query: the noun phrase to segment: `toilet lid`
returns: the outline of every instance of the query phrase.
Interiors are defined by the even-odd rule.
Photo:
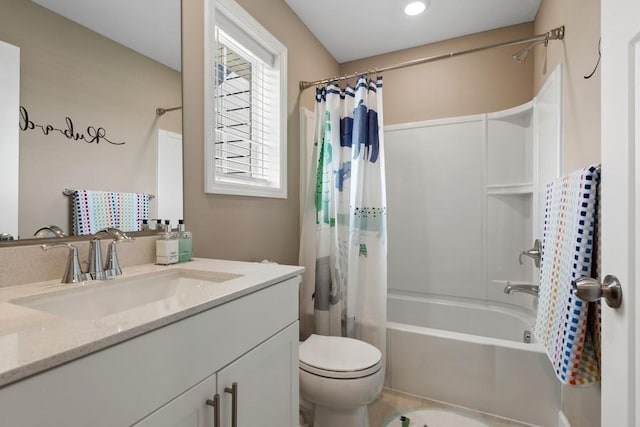
[[[365,342],[350,338],[318,335],[313,334],[299,346],[300,367],[311,373],[331,378],[357,378],[370,375],[380,369],[382,356],[380,351],[375,347]]]

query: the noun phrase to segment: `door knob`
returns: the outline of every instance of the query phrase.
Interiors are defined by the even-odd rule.
[[[622,299],[622,290],[619,280],[614,275],[607,275],[601,284],[595,279],[588,277],[580,277],[571,283],[577,297],[583,300],[593,302],[603,297],[609,307],[617,308],[621,305]]]

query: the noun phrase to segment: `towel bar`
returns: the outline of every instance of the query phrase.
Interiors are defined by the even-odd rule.
[[[62,194],[66,196],[70,196],[73,195],[76,190],[68,189],[64,189],[62,192]],[[155,195],[146,193],[142,193],[140,194],[145,194],[151,199],[155,198]]]

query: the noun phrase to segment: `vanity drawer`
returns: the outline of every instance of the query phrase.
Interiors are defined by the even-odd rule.
[[[193,316],[0,389],[0,426],[120,426],[132,424],[298,320],[298,277],[296,277],[255,292]]]

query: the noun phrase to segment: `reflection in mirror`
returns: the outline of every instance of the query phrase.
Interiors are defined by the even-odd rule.
[[[19,65],[20,59],[20,51],[16,46],[0,41],[0,150],[2,161],[0,168],[0,202],[3,207],[0,211],[0,240],[11,240],[18,235],[18,145],[19,133],[16,124],[18,120],[19,91],[20,73]]]
[[[182,177],[181,142],[182,125],[180,109],[159,116],[155,109],[181,106],[180,39],[180,0],[109,0],[3,0],[0,9],[0,41],[19,47],[19,114],[15,115],[17,122],[8,129],[19,129],[18,229],[12,229],[10,224],[0,223],[0,234],[13,230],[14,237],[30,238],[42,228],[55,224],[65,234],[72,235],[71,198],[62,194],[65,189],[82,189],[156,195],[149,202],[149,218],[165,218],[157,207],[165,203],[167,190],[179,206],[170,203],[172,216],[182,215],[181,185],[157,185],[166,169],[175,180]],[[179,153],[173,164],[166,164],[166,155],[159,153],[158,140],[165,130],[172,135],[171,153]],[[0,187],[16,182],[1,179]],[[0,133],[8,124],[0,122]],[[159,155],[164,165],[158,167]],[[170,217],[176,224],[179,217]]]
[[[62,229],[55,225],[50,225],[48,226],[44,226],[39,229],[34,233],[34,237],[40,238],[57,237],[67,237],[67,236]]]

